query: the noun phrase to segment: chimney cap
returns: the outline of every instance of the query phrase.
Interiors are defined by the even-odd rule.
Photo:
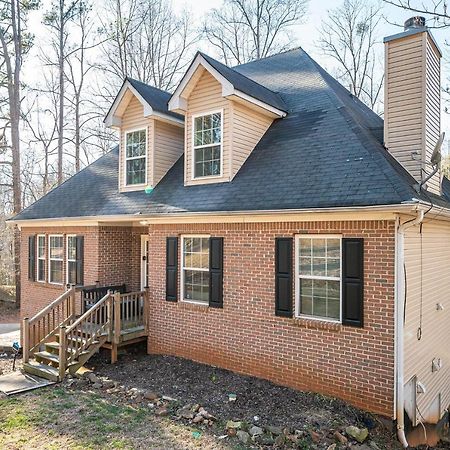
[[[404,29],[405,31],[411,29],[425,28],[426,26],[426,18],[422,16],[415,16],[410,18],[404,22]]]

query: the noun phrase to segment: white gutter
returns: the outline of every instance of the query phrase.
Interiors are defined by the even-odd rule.
[[[404,234],[407,229],[422,223],[425,214],[423,208],[416,211],[417,217],[402,224],[397,223],[396,244],[395,289],[396,321],[396,340],[396,402],[397,436],[404,448],[408,448],[408,443],[405,436],[404,421],[404,327],[405,301],[405,270],[404,266],[405,262],[404,253]]]

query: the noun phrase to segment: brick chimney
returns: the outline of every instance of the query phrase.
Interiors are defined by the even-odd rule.
[[[431,163],[431,156],[440,135],[440,91],[441,87],[440,78],[440,61],[442,54],[431,33],[427,28],[423,17],[412,17],[405,22],[405,27],[403,32],[384,38],[385,50],[384,143],[390,152],[413,176],[419,184],[423,183],[435,168]],[[423,187],[436,194],[440,194],[441,173],[440,169],[430,178]]]

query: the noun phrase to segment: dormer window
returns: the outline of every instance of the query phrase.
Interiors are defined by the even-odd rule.
[[[126,132],[125,145],[125,168],[126,172],[125,177],[127,186],[145,184],[146,182],[146,172],[147,150],[147,134],[146,129],[132,131]]]
[[[210,177],[221,176],[222,172],[222,111],[210,113],[205,115],[199,115],[193,116],[193,138],[194,178]]]

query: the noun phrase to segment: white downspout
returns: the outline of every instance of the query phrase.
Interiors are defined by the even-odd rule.
[[[404,234],[406,229],[421,224],[424,217],[424,210],[418,210],[416,218],[406,222],[397,226],[396,253],[396,287],[395,291],[396,317],[396,408],[397,430],[398,438],[404,448],[408,448],[408,443],[406,439],[404,425],[404,327],[405,301],[405,281],[404,258]]]

